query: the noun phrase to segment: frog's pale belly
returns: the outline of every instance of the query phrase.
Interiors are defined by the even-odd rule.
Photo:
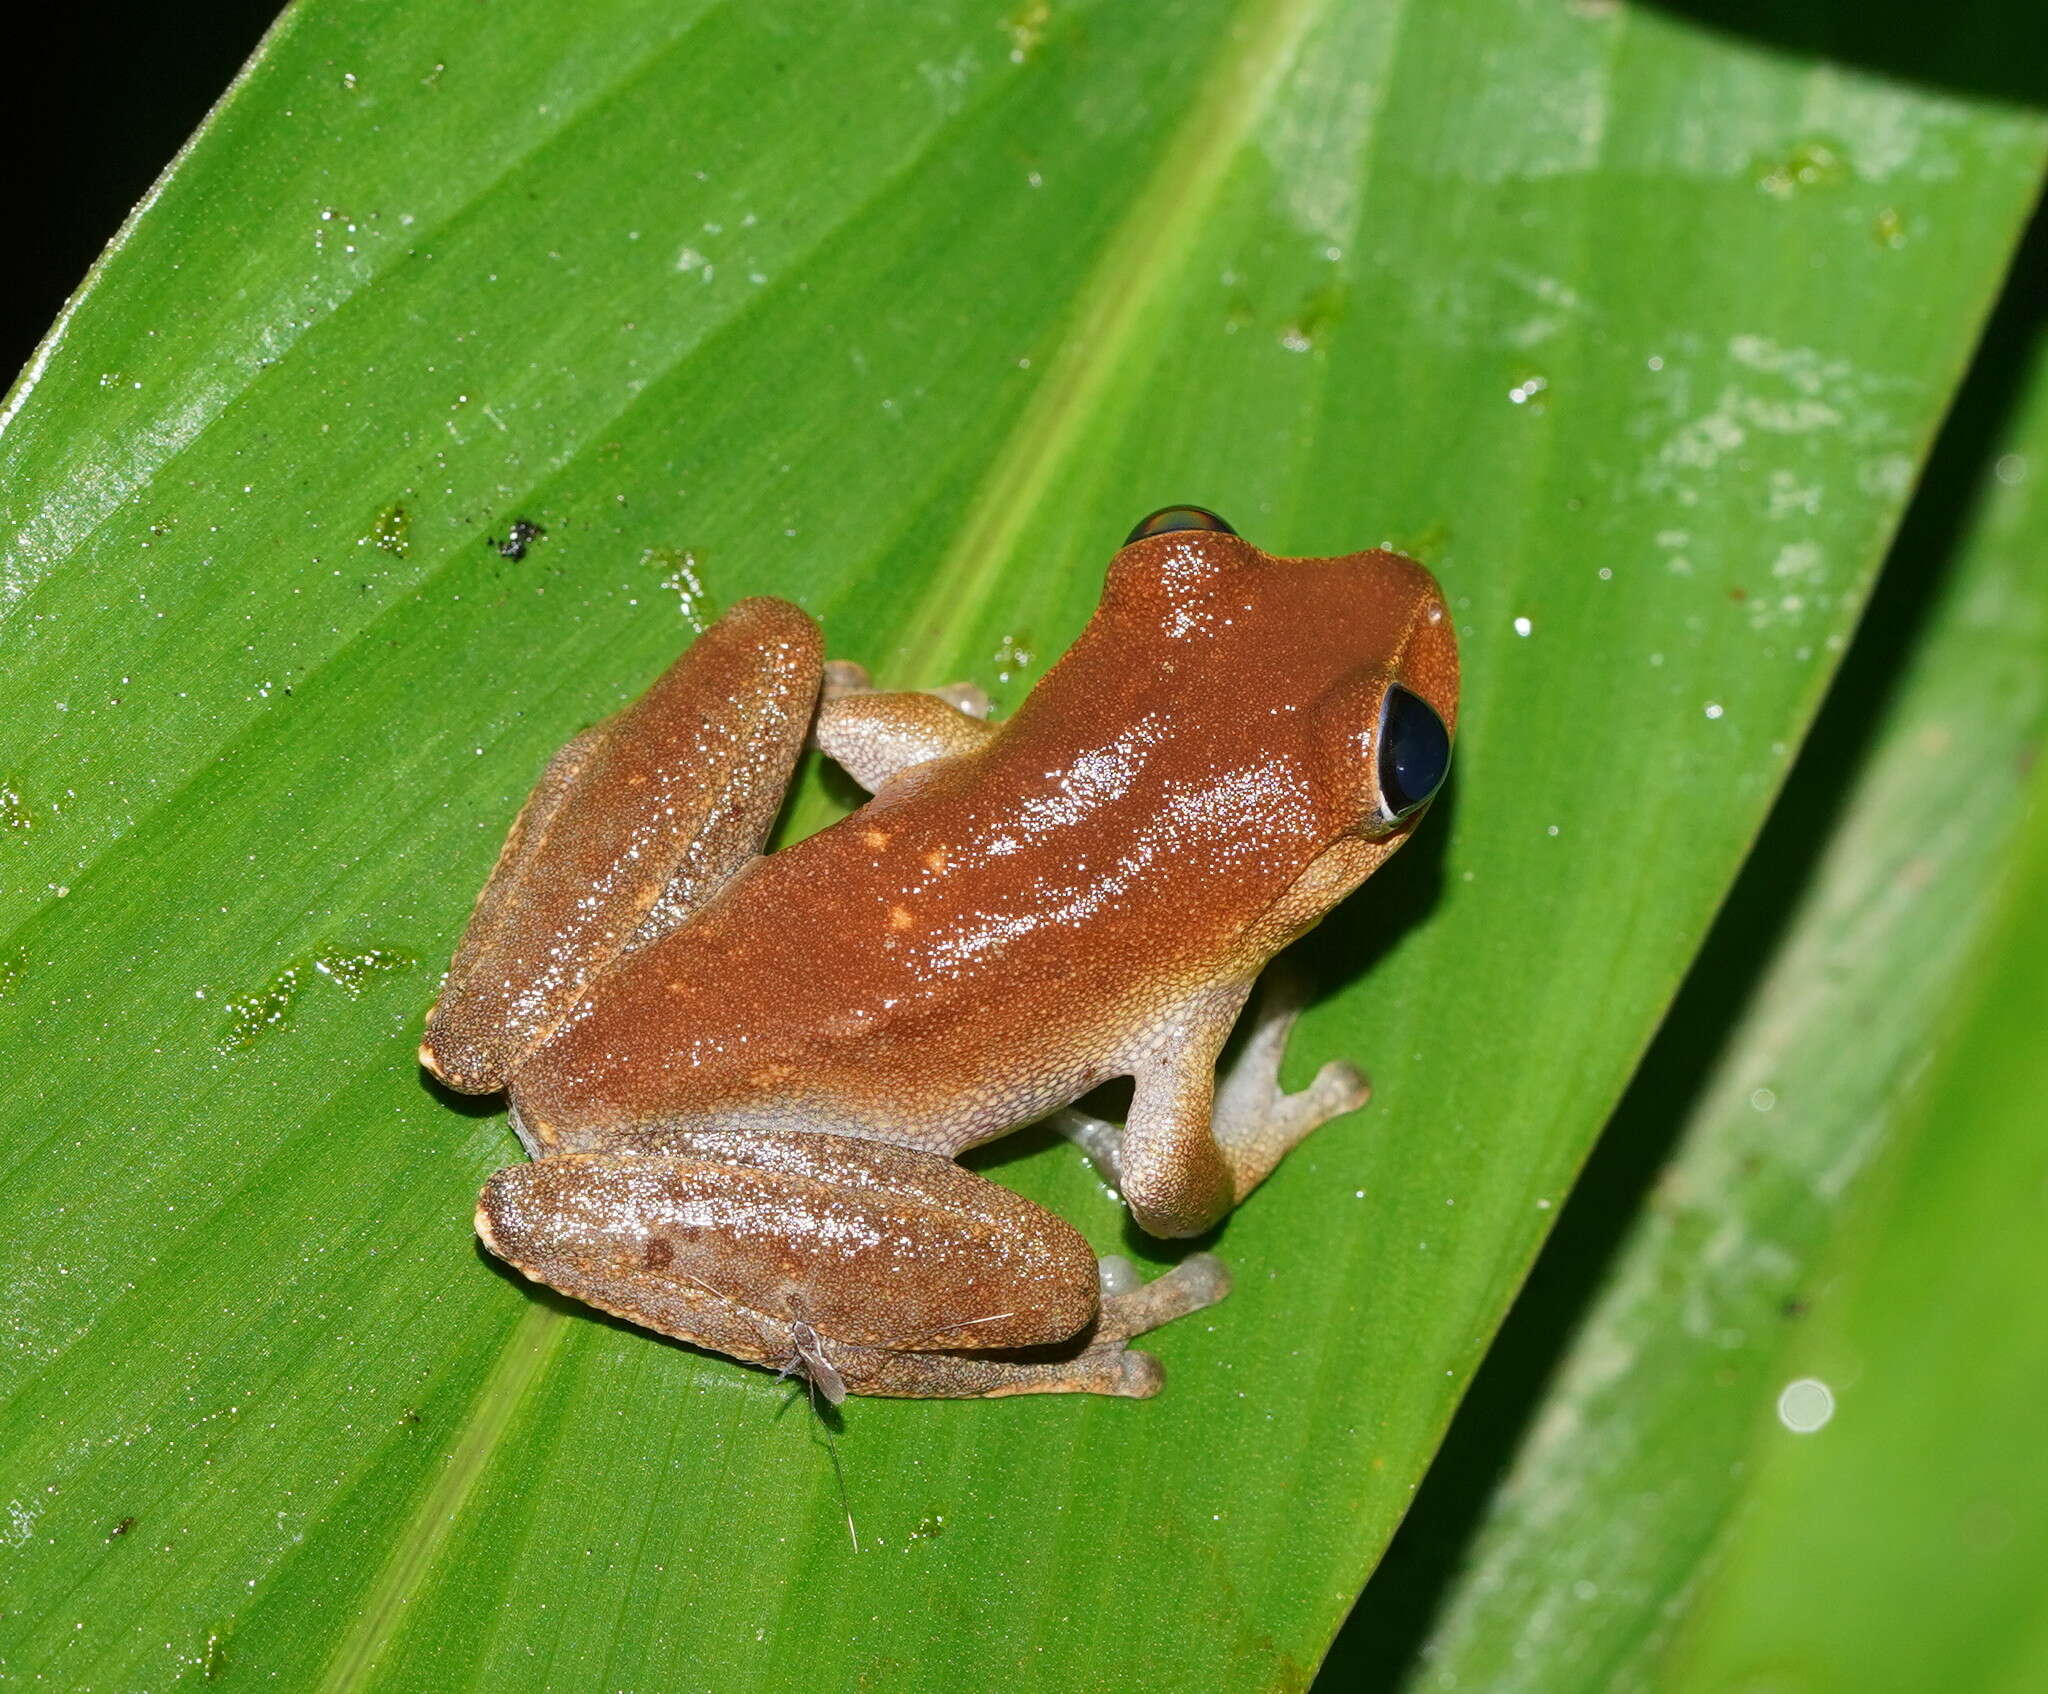
[[[1286,758],[1269,758],[1257,770],[1182,768],[1169,806],[1150,793],[1144,816],[1104,794],[1091,806],[1049,807],[1036,830],[1020,828],[1015,807],[995,826],[973,816],[987,770],[942,772],[909,799],[878,802],[801,844],[758,862],[689,924],[619,961],[523,1068],[513,1087],[524,1125],[548,1149],[568,1151],[703,1125],[837,1130],[951,1154],[1048,1113],[1105,1079],[1129,1072],[1133,1055],[1232,951],[1241,929],[1291,884],[1327,829],[1309,785]],[[1219,803],[1243,809],[1246,786],[1256,789],[1258,827],[1213,828]]]

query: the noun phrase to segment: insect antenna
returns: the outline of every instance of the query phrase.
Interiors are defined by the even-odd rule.
[[[1014,1310],[969,1319],[945,1322],[912,1336],[899,1339],[890,1344],[893,1348],[905,1350],[915,1349],[934,1336],[957,1330],[1000,1321],[1020,1315]]]
[[[792,1352],[776,1372],[779,1380],[799,1373],[803,1376],[813,1417],[825,1429],[825,1442],[854,1552],[861,1551],[834,1425],[818,1407],[820,1394],[835,1411],[848,1396],[842,1375],[827,1356],[817,1330],[803,1317],[791,1318]],[[745,1305],[679,1265],[670,1268],[717,1299],[738,1305]],[[802,1311],[801,1303],[792,1298],[792,1311]]]
[[[824,1352],[822,1340],[806,1319],[794,1318],[791,1327],[793,1354],[782,1375],[800,1369],[805,1378],[814,1417],[825,1430],[825,1442],[835,1477],[852,1547],[857,1555],[861,1550],[834,1425],[818,1408],[818,1399],[821,1393],[835,1412],[847,1397],[843,1377]],[[792,1298],[792,1309],[800,1308]]]

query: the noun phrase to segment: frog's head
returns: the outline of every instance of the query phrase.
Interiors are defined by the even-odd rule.
[[[1275,714],[1306,732],[1305,754],[1337,830],[1397,845],[1446,779],[1458,704],[1459,672],[1455,633],[1440,587],[1424,565],[1382,548],[1329,558],[1275,558],[1247,542],[1220,516],[1199,506],[1164,507],[1139,522],[1109,567],[1102,614],[1123,629],[1126,649],[1141,631],[1159,640],[1184,693],[1205,701],[1214,714],[1268,738],[1278,730]]]

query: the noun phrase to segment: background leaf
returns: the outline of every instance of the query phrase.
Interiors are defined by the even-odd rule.
[[[11,1489],[6,1660],[77,1688],[265,1678],[290,1686],[921,1686],[970,1661],[1008,1687],[1300,1685],[1391,1529],[1548,1220],[1680,974],[1816,703],[2040,175],[2042,124],[1992,102],[1910,89],[1646,11],[1508,4],[957,8],[382,4],[291,11],[33,361],[4,423],[11,1015],[26,1062],[7,1067],[1,1452]],[[815,1428],[765,1376],[574,1313],[491,1271],[466,1233],[475,1185],[516,1151],[500,1120],[430,1095],[412,1064],[418,1013],[511,811],[545,752],[654,675],[708,601],[779,591],[823,616],[834,648],[908,684],[971,675],[1010,704],[1083,622],[1110,547],[1137,513],[1168,498],[1214,503],[1271,550],[1326,553],[1391,538],[1439,566],[1458,612],[1470,675],[1457,789],[1416,847],[1316,939],[1326,986],[1295,1059],[1365,1058],[1381,1089],[1370,1112],[1322,1132],[1222,1234],[1239,1293],[1159,1341],[1174,1382],[1153,1404],[858,1405],[841,1449],[868,1552],[853,1555]],[[1119,1218],[1075,1161],[1018,1138],[998,1170],[1114,1245]],[[485,544],[521,516],[547,531],[522,561]],[[830,812],[812,777],[794,828]]]
[[[2016,1693],[2041,1686],[2048,1662],[2036,1573],[2048,1557],[2048,1488],[2037,1460],[2038,1407],[2048,1384],[2048,1337],[2036,1298],[2048,1271],[2048,1168],[2039,1133],[2039,1103],[2048,1084],[2048,1051],[2038,1038],[2048,1010],[2048,811],[2037,771],[2026,837],[1962,999],[1965,1010],[1843,1235],[1811,1328],[1788,1349],[1777,1439],[1757,1442],[1758,1473],[1720,1568],[1674,1644],[1663,1686],[1697,1690],[1768,1678],[1783,1686],[1915,1689],[1955,1684]]]
[[[1660,1657],[1777,1447],[1797,1443],[1772,1410],[1812,1349],[1802,1335],[1866,1168],[1887,1149],[1952,1008],[2009,864],[2048,704],[2048,584],[2037,559],[2048,435],[2048,360],[2038,268],[2024,259],[1842,677],[1684,992],[1509,1321],[1512,1331],[1556,1332],[1617,1221],[1634,1220],[1552,1386],[1530,1407],[1511,1359],[1488,1360],[1399,1545],[1347,1629],[1362,1654],[1430,1604],[1442,1608],[1408,1686],[1501,1689],[1660,1687]],[[1746,980],[1760,949],[1771,959],[1647,1196],[1643,1189],[1726,993]],[[1929,1664],[1889,1682],[1850,1677],[1837,1654],[1833,1686],[1929,1686],[1962,1673]],[[1497,1489],[1488,1450],[1507,1432],[1527,1427],[1512,1472]],[[1959,1207],[1939,1222],[1961,1240],[1979,1233],[1977,1214]],[[1465,1545],[1465,1499],[1489,1501],[1482,1533]],[[1425,1591],[1445,1558],[1463,1565],[1445,1599]],[[1966,1419],[1943,1442],[1953,1452],[1975,1444]],[[1865,1606],[1825,1607],[1864,1631]],[[1944,1267],[1921,1263],[1929,1290]]]

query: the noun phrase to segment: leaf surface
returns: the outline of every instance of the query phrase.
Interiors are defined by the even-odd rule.
[[[296,1688],[951,1686],[962,1662],[1007,1688],[1299,1686],[1392,1529],[1561,1195],[1685,966],[1817,702],[2036,186],[2044,142],[2036,119],[1750,46],[1658,13],[1515,4],[1247,4],[775,7],[312,0],[290,11],[52,333],[5,412],[8,1005],[0,1461],[11,1494],[6,1663],[78,1689],[265,1680]],[[1341,1053],[1374,1069],[1377,1103],[1316,1136],[1222,1233],[1238,1293],[1158,1340],[1173,1381],[1155,1403],[859,1404],[840,1443],[858,1556],[816,1428],[766,1376],[570,1311],[491,1269],[467,1232],[474,1189],[517,1150],[500,1117],[435,1098],[413,1065],[419,1014],[515,805],[549,751],[656,675],[710,603],[784,593],[890,683],[980,680],[1009,707],[1086,619],[1107,553],[1138,513],[1172,499],[1215,505],[1269,550],[1325,554],[1390,539],[1438,567],[1457,612],[1469,675],[1456,787],[1419,840],[1308,951],[1327,994],[1296,1038],[1298,1073]],[[1074,1158],[1019,1137],[999,1173],[1115,1245],[1119,1216]],[[809,777],[791,827],[828,817],[842,792]],[[546,531],[518,560],[490,545],[522,518]]]
[[[1835,1436],[1790,1428],[1776,1410],[1787,1391],[1795,1423],[1811,1390],[1790,1390],[1830,1347],[1805,1332],[1832,1319],[1834,1263],[1865,1199],[1865,1172],[1914,1156],[1896,1140],[1924,1117],[1912,1089],[1978,978],[1982,945],[2012,863],[2048,705],[2048,581],[2038,567],[2048,445],[2048,350],[2036,298],[2018,288],[2013,322],[1991,340],[1916,514],[1961,510],[1961,536],[1944,550],[1940,518],[1908,524],[1878,606],[1787,792],[1672,1017],[1700,1015],[1751,945],[1770,946],[1770,965],[1737,1022],[1549,1389],[1527,1415],[1530,1430],[1440,1613],[1410,1686],[1531,1690],[1663,1687],[1673,1626],[1707,1584],[1783,1451]],[[1510,1324],[1536,1320],[1552,1306],[1551,1260],[1599,1237],[1593,1209],[1626,1205],[1605,1144]],[[1683,1094],[1685,1029],[1661,1040],[1608,1133],[1650,1145]],[[1960,1204],[1929,1220],[1919,1263],[1929,1300],[1963,1270],[1938,1235],[1972,1243],[1983,1229],[1977,1213]],[[1829,1610],[1859,1635],[1895,1606],[1883,1569],[1854,1559]],[[1864,1383],[1840,1388],[1846,1423],[1891,1418],[1912,1394],[1908,1375]],[[1444,1462],[1472,1458],[1508,1405],[1484,1383],[1464,1405]],[[1958,1465],[2010,1438],[1994,1418],[1959,1416],[1940,1446]],[[1827,1686],[1985,1685],[1931,1658],[1911,1675],[1838,1679]],[[1874,1345],[1923,1340],[1918,1304],[1902,1306],[1865,1338]],[[1939,1612],[1967,1616],[1984,1575],[1961,1561]],[[1932,1524],[1868,1542],[1875,1546],[1942,1545]],[[1391,1616],[1376,1582],[1352,1627]],[[1797,906],[1771,946],[1789,884]],[[1976,1119],[1956,1114],[1946,1131],[1974,1136]],[[1845,763],[1858,765],[1845,801],[1835,787]],[[1795,1582],[1800,1608],[1823,1609]]]

